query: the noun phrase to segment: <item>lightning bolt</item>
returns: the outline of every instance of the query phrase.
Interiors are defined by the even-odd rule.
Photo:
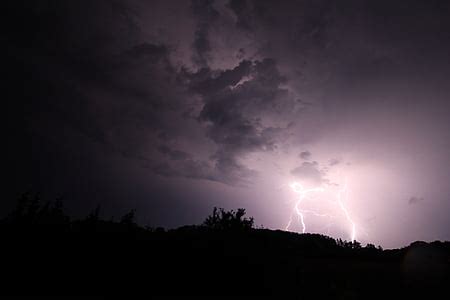
[[[301,204],[311,193],[322,192],[325,190],[323,187],[319,187],[315,188],[305,189],[300,183],[294,182],[289,185],[292,190],[299,195],[299,197],[294,206],[294,209],[290,216],[289,221],[285,229],[287,231],[291,225],[293,220],[294,215],[297,215],[302,226],[302,233],[306,233],[306,225],[304,219],[304,214],[308,213],[320,217],[327,217],[334,218],[334,215],[324,214],[319,213],[314,211],[301,209]],[[348,198],[348,190],[347,177],[344,184],[338,191],[336,195],[337,202],[340,209],[343,213],[347,222],[350,224],[350,237],[352,242],[354,242],[356,238],[356,225],[351,217],[349,212],[345,205]]]
[[[304,211],[300,209],[300,205],[302,201],[306,198],[309,193],[316,192],[323,192],[324,189],[320,187],[318,188],[306,189],[305,190],[301,184],[295,182],[290,184],[291,189],[295,192],[299,194],[299,198],[294,207],[295,211],[299,218],[302,225],[302,233],[306,233],[306,225],[304,221],[304,213],[308,212],[309,211]],[[285,229],[286,231],[289,230],[290,224],[291,226],[293,214],[292,213],[289,221]]]

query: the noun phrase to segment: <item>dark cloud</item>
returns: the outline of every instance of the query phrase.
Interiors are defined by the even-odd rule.
[[[194,74],[189,74],[190,84],[192,91],[196,92],[200,94],[205,95],[214,94],[221,91],[226,88],[234,87],[241,79],[250,74],[252,66],[252,62],[246,60],[242,60],[239,65],[232,69],[228,70],[219,70],[214,72],[207,68],[203,68],[198,72]]]
[[[218,18],[219,14],[213,7],[214,0],[192,0],[191,4],[191,8],[193,13],[197,20],[197,27],[195,32],[195,36],[193,44],[194,52],[193,59],[196,64],[200,67],[204,67],[208,66],[208,54],[211,50],[209,38],[209,32],[210,28],[217,18]]]
[[[193,91],[202,96],[204,104],[199,116],[199,120],[207,125],[207,136],[221,148],[212,156],[215,160],[217,169],[227,178],[246,178],[256,173],[238,162],[239,158],[252,152],[273,150],[276,146],[276,137],[273,133],[276,128],[262,125],[258,116],[266,111],[274,112],[285,101],[290,101],[282,97],[287,92],[280,86],[286,79],[279,73],[275,60],[267,59],[261,61],[243,61],[236,67],[231,70],[220,71],[215,78],[211,70],[202,69],[197,73],[190,76]]]
[[[339,164],[340,164],[341,161],[339,159],[335,158],[334,158],[330,160],[329,161],[329,166],[335,166]]]
[[[162,153],[166,155],[172,160],[185,160],[189,158],[191,156],[187,153],[179,150],[173,149],[165,145],[162,145],[158,147],[158,150]]]
[[[244,59],[235,67],[212,70],[207,66],[208,54],[211,50],[209,42],[209,29],[219,15],[213,6],[213,1],[192,1],[191,9],[197,23],[193,45],[194,53],[193,61],[202,68],[193,72],[183,68],[177,70],[171,61],[169,47],[160,43],[140,42],[134,39],[139,33],[131,9],[112,7],[107,2],[96,5],[93,10],[98,12],[88,16],[91,30],[76,27],[71,21],[79,18],[81,13],[77,4],[62,5],[68,17],[59,21],[59,27],[65,27],[70,34],[58,37],[51,49],[63,44],[63,63],[48,62],[58,70],[47,69],[49,76],[43,76],[56,90],[51,98],[46,99],[47,105],[41,104],[40,109],[45,118],[53,120],[57,117],[63,122],[106,147],[109,151],[156,166],[149,168],[161,175],[178,177],[201,178],[235,184],[241,180],[246,181],[257,173],[244,165],[240,160],[250,153],[260,151],[269,151],[275,148],[278,128],[261,124],[261,112],[281,109],[286,91],[279,86],[287,81],[279,72],[275,60],[271,59],[249,61]],[[166,146],[152,147],[159,140],[177,144],[186,134],[186,125],[193,116],[199,121],[196,130],[206,129],[205,134],[218,148],[208,156],[196,157],[187,151],[175,150]],[[117,26],[123,26],[116,37],[110,34]],[[201,97],[200,102],[190,103],[193,94]],[[42,71],[37,69],[36,76],[42,78]],[[55,71],[63,73],[61,77],[54,77]],[[116,18],[116,22],[109,24],[109,18]],[[170,166],[162,173],[162,165]],[[62,9],[55,4],[55,11]],[[38,48],[45,52],[48,48]],[[172,122],[178,117],[180,122]],[[99,12],[103,9],[109,13]]]
[[[301,159],[305,160],[309,160],[311,157],[312,156],[310,152],[308,151],[304,151],[300,153],[299,156]]]
[[[250,7],[248,2],[244,0],[245,1],[235,0],[230,0],[228,4],[229,9],[233,11],[236,16],[237,20],[236,22],[236,26],[245,30],[250,30],[252,29],[253,15],[253,9]]]
[[[325,172],[321,170],[320,171],[319,164],[315,161],[311,162],[303,162],[300,166],[295,168],[296,169],[291,170],[291,174],[293,175],[304,182],[306,182],[315,186],[319,186],[324,183],[327,182],[324,176],[325,176]]]

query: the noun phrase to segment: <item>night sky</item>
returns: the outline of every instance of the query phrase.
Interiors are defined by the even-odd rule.
[[[7,176],[0,211],[3,216],[13,207],[18,196],[28,190],[50,199],[63,195],[66,208],[72,216],[83,216],[100,204],[103,217],[119,216],[135,207],[140,224],[172,228],[188,224],[200,224],[216,205],[228,209],[243,207],[258,225],[273,229],[285,229],[300,195],[288,185],[296,181],[306,188],[322,187],[325,191],[308,195],[301,208],[317,212],[304,215],[308,231],[349,239],[349,222],[336,205],[337,194],[347,182],[348,196],[342,200],[357,229],[357,240],[392,247],[404,246],[415,240],[450,240],[450,58],[450,3],[444,0],[302,1],[222,0],[162,1],[78,1],[40,0],[36,1],[14,1],[4,7],[3,73],[7,78],[3,98],[4,139],[3,173]],[[295,215],[291,231],[302,231]]]

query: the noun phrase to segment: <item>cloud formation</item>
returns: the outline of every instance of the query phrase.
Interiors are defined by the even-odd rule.
[[[269,193],[292,177],[319,185],[338,181],[347,170],[353,182],[359,213],[378,213],[379,236],[392,228],[382,207],[404,203],[404,193],[424,195],[431,210],[437,214],[448,209],[447,171],[449,142],[448,117],[448,90],[450,42],[447,37],[449,1],[327,1],[194,0],[189,2],[153,1],[67,1],[47,0],[6,4],[5,24],[15,32],[5,33],[7,88],[8,157],[13,157],[7,167],[20,186],[25,174],[40,187],[49,181],[57,189],[84,193],[83,198],[92,191],[91,181],[104,186],[95,192],[99,199],[109,199],[110,186],[123,187],[123,194],[135,190],[133,182],[145,181],[144,187],[168,185],[157,192],[140,191],[139,196],[144,199],[151,195],[165,203],[167,191],[176,191],[181,183],[193,186],[201,185],[204,193],[212,185],[231,191],[242,185],[253,191],[252,200],[268,197],[279,200],[280,195]],[[263,199],[269,208],[265,220],[273,222],[272,212],[284,217],[285,207],[275,200]],[[185,194],[172,196],[177,204],[185,203]],[[447,218],[441,217],[440,227],[449,229]],[[420,203],[422,198],[410,197],[409,204]],[[255,202],[248,206],[260,208]],[[391,216],[402,212],[393,210]],[[419,190],[403,191],[412,187]]]
[[[309,160],[311,157],[311,153],[308,151],[302,151],[299,155],[300,158],[304,160]]]
[[[313,186],[318,186],[322,185],[326,181],[324,177],[325,176],[325,172],[324,171],[319,169],[319,165],[318,162],[314,161],[312,162],[304,162],[299,166],[291,170],[291,174],[303,182],[307,182],[309,184]]]

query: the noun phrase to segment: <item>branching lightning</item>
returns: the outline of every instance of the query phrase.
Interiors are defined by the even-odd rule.
[[[302,202],[313,193],[324,192],[326,188],[320,187],[305,189],[300,183],[294,182],[289,185],[292,190],[299,195],[298,199],[295,203],[293,211],[291,214],[290,218],[285,230],[289,230],[293,220],[294,215],[297,216],[302,227],[302,233],[306,233],[306,227],[304,215],[307,214],[311,214],[318,217],[326,217],[333,218],[337,216],[328,214],[324,214],[311,210],[306,210],[301,208]],[[343,213],[347,222],[350,224],[350,236],[352,243],[356,238],[356,225],[351,217],[349,212],[345,205],[348,197],[348,190],[347,179],[345,179],[344,185],[340,188],[336,194],[336,201],[340,209]]]
[[[306,198],[309,193],[318,192],[323,192],[323,188],[304,189],[302,185],[298,183],[295,182],[290,184],[291,189],[295,192],[299,194],[299,198],[294,207],[295,212],[299,218],[302,225],[302,233],[306,233],[306,226],[304,220],[304,215],[307,211],[302,210],[300,207],[301,202]],[[288,230],[292,222],[292,218],[293,214],[291,214],[291,216],[287,226],[285,230]]]

